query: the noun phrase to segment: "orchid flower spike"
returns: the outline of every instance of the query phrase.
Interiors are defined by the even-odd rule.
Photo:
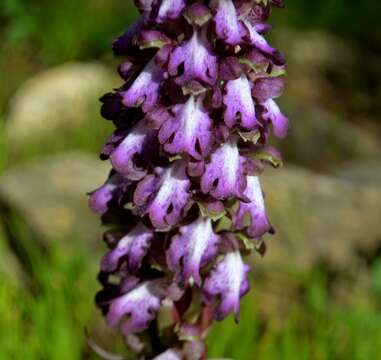
[[[141,17],[113,43],[114,54],[124,57],[118,71],[125,84],[102,97],[102,116],[114,123],[115,130],[102,149],[101,160],[109,159],[112,169],[106,182],[90,194],[90,206],[109,227],[103,238],[109,249],[102,260],[99,279],[103,287],[96,297],[97,304],[102,310],[109,325],[121,331],[129,347],[138,354],[139,359],[184,360],[206,359],[205,335],[214,320],[221,320],[232,313],[238,322],[240,298],[249,290],[249,264],[245,263],[244,256],[252,250],[264,251],[265,245],[263,235],[274,232],[267,215],[259,177],[267,162],[277,167],[281,162],[280,152],[266,144],[270,136],[286,137],[289,121],[275,102],[284,89],[285,60],[281,53],[269,44],[264,35],[271,28],[266,22],[274,7],[284,7],[281,0],[134,0]]]

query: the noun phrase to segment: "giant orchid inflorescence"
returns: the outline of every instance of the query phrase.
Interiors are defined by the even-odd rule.
[[[90,194],[90,206],[110,228],[103,237],[110,250],[102,259],[99,279],[103,287],[96,299],[110,326],[120,328],[129,346],[143,359],[206,359],[204,340],[207,331],[214,319],[221,320],[232,312],[238,321],[240,298],[249,290],[248,267],[242,258],[252,250],[264,251],[263,235],[274,231],[266,215],[263,195],[258,177],[267,162],[276,167],[281,163],[280,152],[267,144],[269,136],[285,137],[289,123],[274,101],[284,89],[285,61],[282,55],[265,40],[264,35],[270,27],[266,22],[273,6],[283,7],[282,0],[135,0],[141,16],[113,45],[114,54],[126,57],[118,69],[125,85],[102,98],[102,115],[115,124],[116,129],[102,150],[101,159],[111,159],[112,169],[106,183]]]

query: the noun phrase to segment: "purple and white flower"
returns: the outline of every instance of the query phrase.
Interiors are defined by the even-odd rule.
[[[175,273],[176,280],[179,282],[183,282],[192,279],[199,286],[201,285],[200,268],[212,260],[217,255],[217,247],[219,240],[219,236],[214,233],[210,219],[201,217],[192,223],[181,227],[178,234],[172,238],[171,245],[167,252],[167,261],[169,269]]]
[[[176,105],[173,110],[175,116],[167,120],[160,129],[159,136],[160,142],[164,145],[164,149],[171,154],[177,154],[186,153],[199,161],[207,155],[211,147],[213,140],[213,135],[211,131],[212,127],[212,121],[202,103],[202,98],[200,95],[197,99],[191,95],[185,104]]]
[[[274,232],[267,216],[264,196],[258,177],[268,163],[277,168],[282,164],[281,153],[268,144],[271,135],[285,137],[290,123],[274,101],[284,91],[285,59],[265,38],[271,27],[267,22],[273,7],[283,7],[283,1],[212,0],[207,2],[192,0],[134,0],[141,16],[113,45],[114,54],[126,56],[118,70],[124,84],[118,89],[102,97],[102,115],[117,127],[101,151],[101,160],[110,159],[112,169],[106,183],[90,194],[90,206],[110,229],[105,233],[104,240],[110,249],[102,259],[99,280],[103,287],[95,299],[110,326],[120,328],[125,336],[126,343],[141,359],[172,360],[188,359],[199,360],[207,358],[205,336],[214,319],[220,320],[233,313],[238,321],[240,299],[249,290],[248,267],[242,258],[251,248],[247,238],[264,245],[264,234]]]

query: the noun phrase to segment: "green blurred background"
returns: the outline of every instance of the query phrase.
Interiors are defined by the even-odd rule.
[[[380,3],[376,0],[286,0],[287,10],[274,12],[272,41],[287,54],[289,62],[288,88],[281,102],[293,125],[290,136],[280,144],[284,154],[286,166],[275,172],[269,169],[263,177],[269,212],[278,234],[268,238],[268,252],[265,258],[252,257],[252,292],[243,299],[239,326],[230,318],[213,329],[208,342],[211,357],[225,357],[239,360],[306,359],[380,359],[381,355],[381,171],[380,157],[381,51]],[[84,327],[101,346],[114,351],[123,352],[122,340],[104,326],[102,318],[93,305],[93,296],[98,288],[96,277],[98,262],[104,248],[99,220],[88,211],[85,193],[101,184],[107,173],[108,164],[101,163],[96,156],[113,125],[100,119],[98,97],[121,83],[115,74],[116,60],[111,56],[110,43],[137,16],[130,0],[2,0],[0,7],[0,342],[0,359],[72,360],[97,358],[85,345]]]

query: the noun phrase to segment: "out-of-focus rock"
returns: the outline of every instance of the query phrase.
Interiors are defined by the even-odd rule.
[[[256,265],[279,267],[304,271],[308,270],[321,261],[327,263],[334,270],[352,271],[364,261],[359,254],[372,254],[381,246],[381,228],[380,224],[381,204],[381,188],[379,184],[367,185],[313,173],[298,167],[288,166],[284,169],[273,171],[266,171],[262,179],[269,215],[272,223],[277,229],[276,235],[272,237],[268,236],[268,252],[262,261],[257,260]]]
[[[330,170],[345,162],[373,157],[379,157],[381,152],[377,131],[369,130],[365,124],[370,124],[372,119],[378,120],[377,108],[380,102],[376,100],[381,86],[372,90],[365,84],[372,84],[377,81],[372,78],[364,80],[364,72],[369,67],[375,67],[374,55],[367,53],[337,36],[320,30],[306,31],[302,32],[290,29],[285,29],[274,33],[274,44],[284,50],[288,63],[287,91],[280,101],[283,110],[289,116],[292,126],[289,137],[279,143],[287,161],[318,170]],[[378,65],[373,71],[375,79],[381,75]]]
[[[381,148],[377,139],[370,133],[364,130],[360,127],[347,121],[342,120],[339,116],[327,110],[311,105],[307,106],[301,102],[287,99],[283,107],[291,121],[291,128],[288,137],[277,142],[276,144],[282,151],[286,162],[291,162],[311,168],[321,170],[328,170],[351,160],[375,158],[379,157],[381,153]]]
[[[289,165],[279,170],[266,169],[262,178],[270,220],[277,230],[276,236],[266,236],[268,251],[264,259],[255,261],[257,266],[287,268],[303,271],[309,270],[320,261],[328,263],[330,267],[341,270],[354,269],[363,261],[359,254],[371,254],[381,246],[381,228],[379,221],[381,210],[381,186],[377,183],[364,183],[317,174],[301,168]],[[0,202],[11,208],[45,241],[63,240],[68,242],[80,239],[84,242],[101,245],[100,239],[103,229],[100,225],[99,217],[92,214],[88,208],[86,193],[98,185],[102,185],[110,166],[89,155],[74,152],[49,157],[22,167],[11,170],[0,178]]]
[[[9,113],[6,123],[6,134],[10,148],[16,148],[30,142],[34,142],[69,129],[77,128],[98,115],[99,111],[99,97],[112,88],[120,84],[114,72],[100,63],[68,63],[42,72],[27,81],[16,93],[10,102]]]
[[[334,174],[335,175],[340,178],[363,184],[371,184],[381,186],[381,160],[379,156],[377,159],[368,159],[360,161],[355,161],[347,163],[335,169]]]
[[[0,178],[0,202],[17,213],[26,224],[45,242],[62,240],[70,243],[78,239],[98,245],[102,230],[99,218],[91,213],[88,206],[86,193],[94,189],[97,185],[101,185],[107,176],[109,165],[89,155],[77,152],[71,152],[47,157],[15,169],[10,170]]]
[[[337,90],[328,75],[331,73],[347,74],[356,63],[356,51],[347,43],[339,37],[320,30],[308,31],[301,32],[290,29],[283,29],[283,31],[274,33],[274,43],[279,45],[284,51],[288,61],[288,83],[287,96],[302,100],[316,105],[325,106],[339,106],[342,101],[338,95]]]

